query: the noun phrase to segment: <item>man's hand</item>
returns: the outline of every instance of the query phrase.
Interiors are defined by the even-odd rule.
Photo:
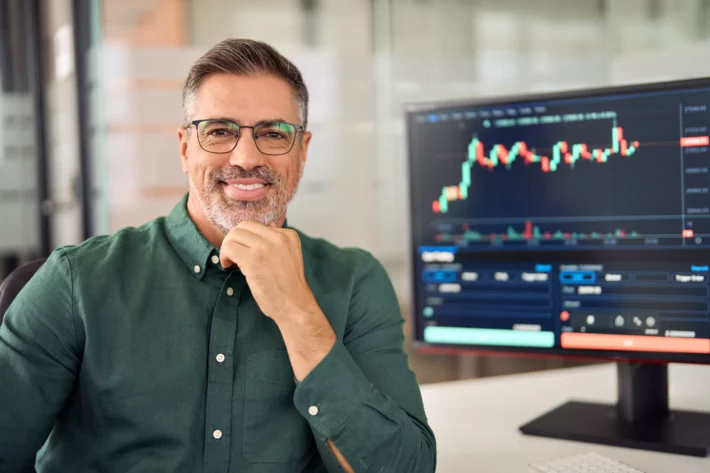
[[[280,319],[296,312],[311,312],[318,306],[306,280],[300,239],[294,230],[268,227],[256,222],[247,221],[241,223],[227,234],[221,246],[220,259],[223,267],[229,267],[236,264],[247,279],[252,294],[263,313],[278,323]]]
[[[278,325],[285,342],[296,378],[300,380],[304,379],[330,351],[336,340],[336,335],[319,306],[306,280],[300,239],[294,230],[263,226],[259,223],[247,221],[241,223],[227,234],[220,249],[220,259],[224,268],[236,264],[245,276],[251,292],[261,311]]]

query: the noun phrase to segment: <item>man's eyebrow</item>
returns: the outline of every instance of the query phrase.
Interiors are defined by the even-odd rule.
[[[279,122],[286,123],[292,123],[284,118],[277,117],[275,118],[269,118],[260,120],[252,125],[253,126],[269,123]],[[241,120],[230,117],[216,117],[214,118],[209,118],[209,120],[222,121],[227,121],[232,122],[240,126],[250,126],[241,122]]]
[[[271,118],[269,119],[264,119],[259,121],[254,125],[258,125],[262,124],[279,122],[284,123],[289,123],[291,122],[283,118]]]
[[[231,117],[210,117],[212,118],[208,118],[205,120],[220,121],[225,121],[232,122],[238,124],[239,124],[239,120]]]

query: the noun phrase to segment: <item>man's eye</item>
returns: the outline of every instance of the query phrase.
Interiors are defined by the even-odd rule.
[[[285,138],[281,133],[275,132],[271,131],[273,132],[267,132],[265,135],[266,138],[271,139],[281,139]]]
[[[216,130],[211,130],[207,133],[211,136],[221,137],[228,136],[233,134],[230,130],[226,129],[214,129]]]

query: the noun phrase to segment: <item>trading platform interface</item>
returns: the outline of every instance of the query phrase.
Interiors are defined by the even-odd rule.
[[[710,188],[710,84],[666,90],[627,90],[611,93],[475,105],[412,106],[408,112],[417,323],[417,339],[430,344],[588,350],[655,352],[700,355],[710,355],[710,311],[709,304]]]

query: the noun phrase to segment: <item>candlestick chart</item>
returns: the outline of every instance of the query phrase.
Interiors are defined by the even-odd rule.
[[[695,118],[682,110],[664,114],[662,119],[628,109],[570,114],[561,106],[560,111],[537,118],[458,121],[452,120],[422,124],[423,133],[416,136],[417,155],[426,155],[425,166],[414,165],[418,191],[414,198],[420,228],[432,243],[456,243],[470,248],[573,245],[592,246],[641,246],[671,244],[702,243],[705,235],[710,238],[710,207],[708,170],[696,156],[706,152],[710,141],[705,134],[689,134],[686,130],[705,131],[697,127],[683,127],[682,122],[690,122]]]

